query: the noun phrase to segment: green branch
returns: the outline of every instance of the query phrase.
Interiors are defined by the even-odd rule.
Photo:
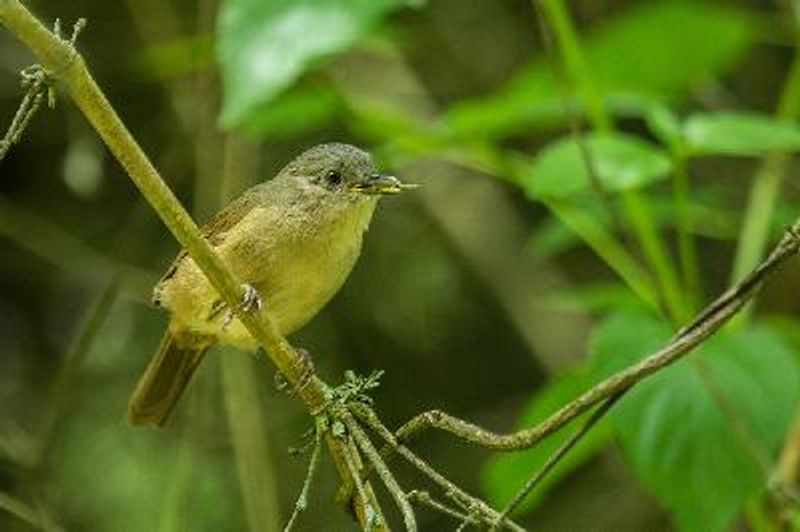
[[[614,130],[614,123],[612,118],[604,107],[602,93],[594,81],[577,33],[564,0],[531,0],[538,16],[547,20],[542,25],[543,32],[548,32],[551,28],[566,71],[572,83],[586,101],[588,118],[593,128],[599,131],[606,132]],[[645,258],[654,272],[661,294],[661,299],[668,313],[675,323],[679,323],[687,318],[689,314],[671,257],[658,233],[645,195],[636,190],[631,190],[621,193],[623,210],[638,240]],[[587,170],[591,174],[591,153],[586,150]],[[545,37],[545,46],[549,45],[549,39]]]
[[[50,31],[16,0],[0,0],[0,23],[31,49],[51,76],[61,82],[72,99],[89,121],[167,227],[204,273],[223,299],[267,353],[282,374],[297,388],[297,392],[309,411],[318,412],[327,405],[326,385],[314,375],[306,378],[307,367],[302,358],[279,332],[273,320],[266,313],[252,314],[243,310],[240,305],[245,291],[201,234],[196,225],[158,173],[118,116],[89,72],[82,58],[68,40],[62,39]],[[355,502],[355,510],[361,524],[366,527],[368,523],[367,507],[373,512],[381,511],[371,489],[365,489]],[[351,482],[342,444],[329,435],[326,439],[340,474],[346,483]]]
[[[785,168],[789,158],[785,153],[772,153],[766,157],[754,178],[748,201],[741,235],[734,262],[731,281],[735,283],[757,264],[763,254],[768,242],[772,215],[779,193]],[[791,68],[782,90],[776,115],[780,120],[795,121],[800,115],[800,52],[796,52]]]

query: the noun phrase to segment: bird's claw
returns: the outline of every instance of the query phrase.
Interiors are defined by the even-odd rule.
[[[262,307],[262,301],[256,289],[250,284],[245,283],[241,285],[243,290],[242,300],[239,307],[243,312],[249,312],[253,310],[260,310]],[[234,312],[227,305],[224,301],[220,300],[213,304],[208,317],[209,320],[213,319],[221,313],[223,314],[221,327],[224,332],[233,320],[235,316]]]
[[[261,310],[262,306],[262,301],[256,289],[251,285],[246,283],[242,285],[244,292],[240,308],[245,312],[249,312],[255,308],[257,310]]]

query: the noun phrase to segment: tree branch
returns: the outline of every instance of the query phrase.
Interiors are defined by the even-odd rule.
[[[68,40],[64,40],[47,29],[17,0],[0,0],[0,23],[32,50],[49,74],[63,84],[72,99],[89,121],[167,227],[204,273],[223,299],[267,353],[279,370],[297,389],[298,394],[310,412],[320,412],[327,404],[326,385],[314,375],[305,379],[307,368],[302,359],[279,332],[273,320],[264,313],[252,314],[241,309],[239,304],[244,294],[241,286],[201,234],[196,225],[153,166],[118,116],[89,72],[83,59]],[[368,525],[367,506],[374,512],[381,512],[370,486],[365,486],[357,498],[354,508],[362,528]],[[346,483],[350,482],[345,453],[341,443],[330,435],[326,435],[326,441],[340,475]],[[380,527],[385,529],[385,519],[380,519]]]
[[[534,427],[509,434],[496,434],[471,423],[453,417],[439,411],[431,411],[418,415],[400,428],[397,433],[398,440],[407,441],[423,430],[434,428],[450,432],[465,440],[489,448],[503,450],[518,450],[530,447],[556,431],[600,402],[615,400],[643,379],[680,359],[717,331],[750,300],[755,296],[766,281],[779,270],[788,259],[797,254],[800,249],[800,218],[786,231],[783,237],[765,260],[740,282],[731,288],[709,305],[691,322],[680,330],[667,345],[640,361],[607,378],[561,408]]]

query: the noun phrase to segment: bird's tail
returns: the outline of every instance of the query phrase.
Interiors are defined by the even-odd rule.
[[[213,339],[191,335],[177,335],[167,330],[156,353],[150,361],[129,400],[128,419],[132,425],[143,426],[163,426],[186,388],[191,378],[207,351],[214,344]]]

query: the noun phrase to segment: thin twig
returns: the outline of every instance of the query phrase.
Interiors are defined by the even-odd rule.
[[[432,498],[427,491],[417,490],[413,490],[407,494],[409,502],[418,504],[454,518],[460,522],[465,522],[470,521],[473,523],[477,524],[477,520],[469,515],[459,511],[443,503]]]
[[[354,457],[355,445],[343,445],[343,457],[350,473],[351,478],[357,494],[360,500],[369,501],[369,497],[367,493],[365,484],[362,478],[362,472]],[[366,516],[365,522],[363,529],[369,532],[377,525],[376,519],[379,519],[378,515],[368,501],[363,509]]]
[[[464,520],[455,530],[454,532],[462,532],[471,524],[469,520]]]
[[[600,178],[594,158],[586,140],[582,125],[566,96],[567,90],[570,84],[566,78],[565,73],[554,59],[555,53],[555,46],[550,28],[546,21],[538,0],[532,0],[532,4],[540,31],[546,60],[561,90],[558,91],[560,103],[572,135],[578,147],[585,166],[590,183],[602,206],[609,216],[612,229],[622,237],[621,245],[626,249],[628,244],[625,240],[626,233],[623,229],[623,225],[607,191]]]
[[[510,514],[522,503],[525,498],[545,477],[575,445],[606,413],[616,402],[622,395],[612,396],[612,397],[597,408],[581,427],[578,428],[567,440],[563,442],[555,452],[551,454],[541,467],[512,498],[507,505],[501,512],[497,522],[493,528],[499,527]]]
[[[377,450],[349,412],[345,411],[341,413],[340,418],[346,425],[350,434],[353,438],[362,452],[372,465],[396,503],[402,514],[405,526],[408,532],[417,532],[416,519],[412,508],[405,493],[399,485],[391,471],[387,467]]]
[[[315,431],[315,437],[312,451],[307,471],[301,491],[289,520],[284,528],[284,532],[291,532],[296,520],[302,512],[306,510],[308,503],[308,495],[314,475],[318,467],[321,455],[322,437],[322,429],[318,426]]]
[[[10,148],[20,140],[30,121],[41,105],[46,96],[50,109],[55,108],[55,92],[52,75],[39,64],[27,67],[21,71],[22,85],[26,92],[5,135],[0,141],[0,162],[4,158]],[[86,19],[81,18],[75,22],[70,39],[66,40],[61,37],[60,19],[56,19],[53,32],[60,39],[74,48],[77,38],[87,23]]]
[[[413,466],[439,486],[447,496],[455,501],[488,525],[496,522],[500,514],[489,506],[483,501],[467,493],[441,474],[401,443],[390,430],[386,428],[372,409],[362,404],[351,404],[348,408],[359,420],[381,437],[392,450],[401,456]],[[519,532],[525,529],[508,519],[502,524],[510,529]]]
[[[35,65],[22,70],[22,83],[26,90],[25,94],[4,136],[0,141],[0,161],[4,158],[11,147],[18,143],[33,116],[39,108],[48,90],[48,77],[44,70]]]
[[[625,392],[650,375],[680,359],[718,330],[750,300],[754,297],[766,281],[780,269],[788,259],[796,255],[800,246],[800,218],[785,233],[768,257],[743,280],[731,288],[709,305],[691,322],[680,330],[667,345],[640,361],[607,378],[561,408],[534,427],[509,434],[497,434],[439,411],[429,411],[415,417],[397,431],[397,439],[405,442],[424,430],[435,428],[451,433],[467,441],[489,448],[503,450],[517,450],[531,447],[595,405]]]

